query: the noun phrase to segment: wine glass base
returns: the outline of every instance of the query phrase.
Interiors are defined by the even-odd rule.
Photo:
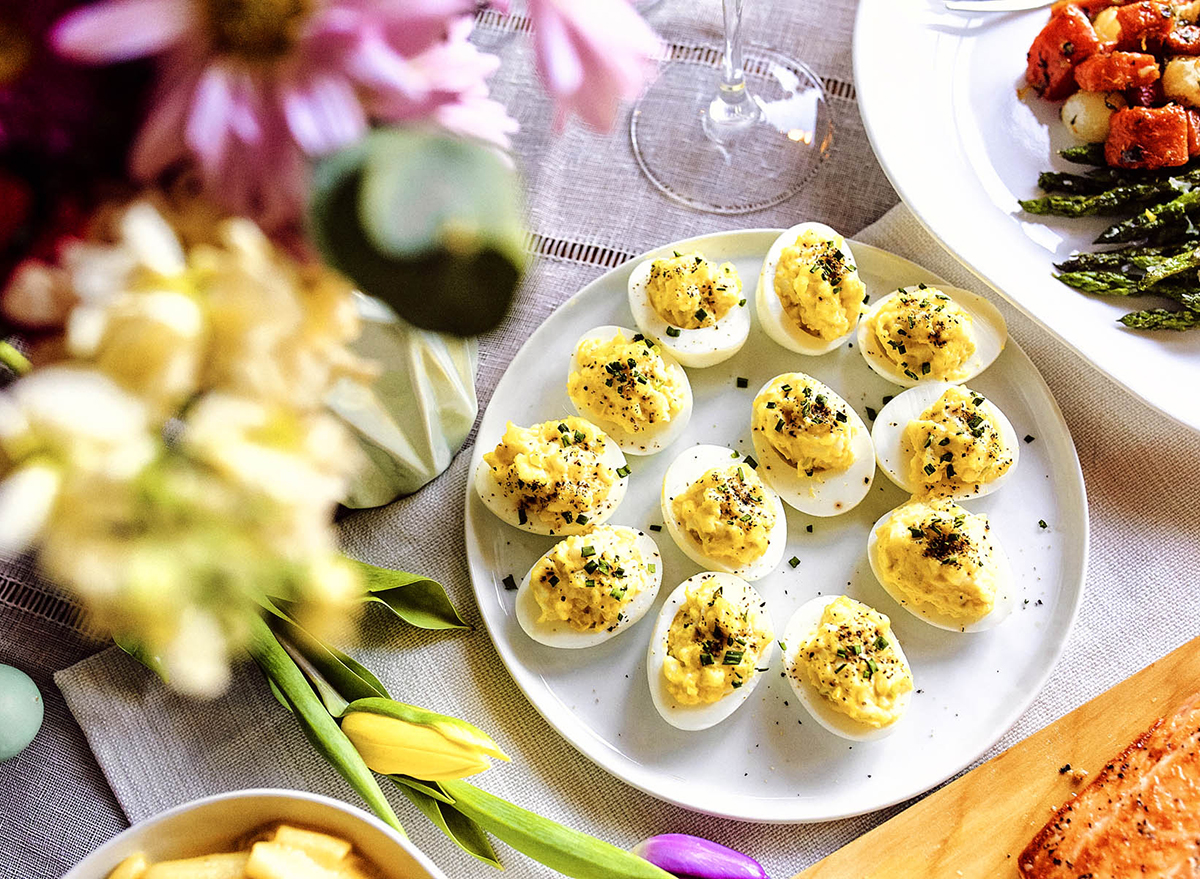
[[[693,56],[667,62],[636,105],[629,124],[634,154],[645,176],[668,197],[700,211],[729,215],[753,212],[779,203],[796,194],[814,174],[831,149],[833,130],[831,115],[821,82],[804,64],[768,50],[751,47],[744,53],[745,84],[758,108],[757,118],[733,128],[713,124],[708,110],[718,90],[720,51],[699,47]]]

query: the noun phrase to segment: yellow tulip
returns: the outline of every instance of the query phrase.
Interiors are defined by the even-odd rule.
[[[428,781],[452,780],[475,774],[490,768],[488,757],[510,760],[489,736],[469,723],[383,698],[367,698],[349,704],[341,719],[342,730],[371,769],[382,774],[401,774]]]

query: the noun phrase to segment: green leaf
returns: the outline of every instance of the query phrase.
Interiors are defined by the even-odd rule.
[[[386,688],[371,672],[347,655],[325,644],[284,614],[277,612],[269,621],[269,625],[300,653],[346,703],[364,698],[389,696]]]
[[[420,792],[443,803],[453,805],[453,799],[443,791],[439,782],[428,782],[405,775],[394,774],[387,776],[398,784]]]
[[[455,808],[478,823],[483,829],[535,860],[574,879],[671,879],[670,874],[631,853],[595,838],[566,827],[492,795],[464,781],[441,781],[443,788],[455,801]]]
[[[149,653],[142,643],[133,639],[124,633],[114,633],[111,638],[117,646],[162,680],[166,684],[170,683],[169,678],[161,663],[161,659],[156,655]]]
[[[289,712],[294,714],[292,707],[283,694],[279,689],[273,680],[268,679],[267,683],[272,694],[279,704]]]
[[[377,602],[387,607],[403,620],[417,627],[430,630],[463,629],[470,628],[451,603],[443,586],[434,580],[418,575],[379,567],[355,560],[350,560],[358,569],[365,583],[368,594],[365,600]]]
[[[347,781],[363,798],[375,814],[399,832],[404,832],[390,804],[384,795],[374,775],[313,690],[300,669],[280,644],[265,621],[256,617],[251,627],[250,655],[290,705],[306,737],[313,746]]]
[[[0,364],[6,367],[19,377],[32,370],[32,364],[21,352],[8,342],[0,340]]]
[[[309,220],[313,236],[326,261],[350,277],[362,291],[388,303],[402,317],[420,328],[472,336],[496,327],[506,313],[517,288],[525,263],[519,182],[514,172],[494,150],[475,142],[427,130],[407,127],[375,130],[362,140],[322,160],[315,168]]]
[[[470,855],[499,869],[503,868],[485,832],[476,822],[462,814],[453,806],[429,795],[398,776],[391,776],[403,794],[436,826],[452,841]]]

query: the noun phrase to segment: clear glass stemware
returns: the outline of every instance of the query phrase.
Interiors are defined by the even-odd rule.
[[[723,0],[725,38],[723,50],[707,47],[672,46],[671,56],[635,107],[631,120],[631,138],[636,159],[649,180],[667,196],[698,210],[722,214],[748,213],[779,203],[800,191],[832,147],[833,127],[821,82],[805,64],[773,51],[752,47],[743,53],[742,20],[744,0]]]

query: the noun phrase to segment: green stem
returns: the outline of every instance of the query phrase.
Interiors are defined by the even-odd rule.
[[[32,364],[24,355],[11,344],[0,340],[0,365],[5,366],[18,376],[26,375],[32,369]]]
[[[255,617],[248,649],[254,660],[291,706],[305,735],[313,746],[347,781],[361,795],[377,816],[403,835],[404,830],[372,772],[326,708],[292,658],[280,644],[264,620]]]

